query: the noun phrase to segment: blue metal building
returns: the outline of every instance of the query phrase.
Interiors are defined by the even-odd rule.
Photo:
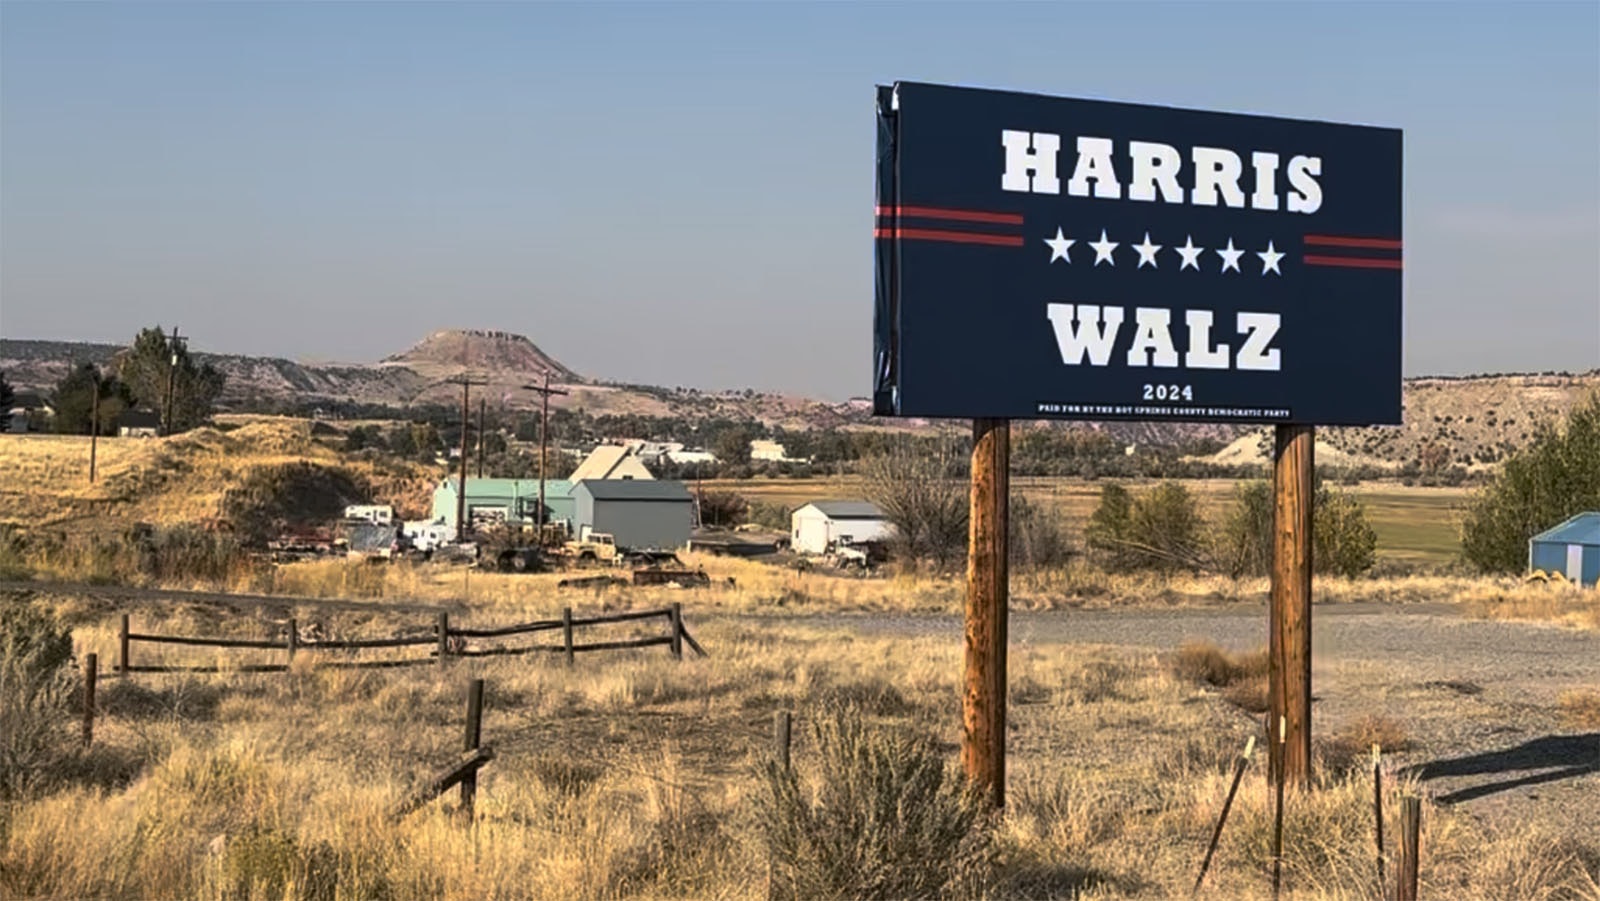
[[[1600,512],[1585,512],[1577,515],[1529,540],[1529,570],[1541,570],[1548,574],[1561,573],[1572,581],[1584,586],[1596,586],[1600,581]]]

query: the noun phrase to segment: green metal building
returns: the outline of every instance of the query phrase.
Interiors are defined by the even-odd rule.
[[[517,525],[535,524],[540,482],[536,479],[469,478],[467,482],[466,509],[469,522],[474,519],[474,512]],[[574,522],[576,513],[572,482],[564,480],[546,480],[545,485],[545,521],[549,523]],[[433,521],[456,527],[457,506],[459,495],[459,478],[452,476],[441,481],[433,493]]]

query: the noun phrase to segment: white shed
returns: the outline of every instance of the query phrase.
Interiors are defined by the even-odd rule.
[[[837,542],[858,543],[888,539],[894,531],[881,509],[868,501],[834,500],[807,503],[794,511],[791,517],[791,540],[793,549],[802,553],[823,554]]]

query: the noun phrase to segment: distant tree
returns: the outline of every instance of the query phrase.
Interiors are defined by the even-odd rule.
[[[432,462],[445,446],[439,430],[432,422],[412,423],[410,429],[415,458],[422,462]]]
[[[158,327],[141,329],[130,348],[121,358],[117,376],[128,388],[135,402],[165,415],[169,378],[171,385],[171,428],[176,432],[194,428],[208,421],[225,382],[225,376],[209,363],[197,366],[183,341],[174,342]]]
[[[1485,572],[1515,572],[1527,565],[1528,541],[1534,535],[1582,511],[1600,509],[1600,392],[1595,392],[1573,409],[1563,430],[1552,424],[1541,425],[1527,446],[1507,458],[1497,476],[1471,500],[1462,524],[1463,554],[1469,562]]]
[[[126,386],[113,376],[103,376],[95,363],[81,362],[64,376],[54,389],[55,412],[54,429],[61,434],[89,434],[95,407],[95,393],[99,394],[99,434],[107,434],[112,431],[115,418],[130,405],[131,398]]]
[[[1322,482],[1319,471],[1313,506],[1313,564],[1315,572],[1355,578],[1375,565],[1376,534],[1367,519],[1363,503],[1354,495]],[[1274,518],[1272,487],[1266,480],[1254,480],[1235,487],[1233,508],[1223,524],[1216,555],[1218,568],[1232,576],[1269,574],[1272,559]]]
[[[760,434],[754,425],[739,424],[724,428],[717,432],[710,444],[710,449],[724,467],[739,466],[750,463],[751,453],[750,442]]]
[[[411,458],[417,456],[417,447],[413,425],[407,424],[391,430],[386,442],[393,453],[402,457]]]
[[[745,497],[735,492],[719,491],[707,491],[698,498],[701,520],[705,526],[730,528],[741,524],[746,521],[750,511],[750,504]]]
[[[0,410],[7,410],[14,401],[14,390],[5,378],[3,373],[0,373]]]
[[[349,430],[346,436],[345,450],[353,452],[369,448],[381,450],[387,449],[387,442],[384,436],[377,426],[358,426]]]

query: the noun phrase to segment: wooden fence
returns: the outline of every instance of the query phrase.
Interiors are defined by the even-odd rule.
[[[429,656],[379,660],[334,660],[323,665],[356,668],[382,668],[429,664],[445,665],[450,659],[536,653],[561,653],[570,665],[578,653],[662,646],[667,646],[674,659],[682,660],[686,643],[701,658],[708,655],[685,627],[680,603],[664,608],[576,617],[568,607],[560,618],[491,628],[460,628],[451,626],[448,613],[439,611],[431,634],[370,639],[332,639],[312,641],[300,639],[297,620],[289,618],[283,639],[238,639],[133,633],[129,614],[121,615],[117,672],[124,674],[139,672],[285,672],[298,653],[339,652],[429,646]],[[196,666],[135,665],[131,654],[134,642],[202,647],[277,650],[285,651],[284,663],[238,665],[233,667]],[[620,640],[577,642],[577,631],[611,624],[664,619],[665,634]],[[467,647],[466,639],[498,639],[554,631],[561,633],[561,642],[515,646]]]

